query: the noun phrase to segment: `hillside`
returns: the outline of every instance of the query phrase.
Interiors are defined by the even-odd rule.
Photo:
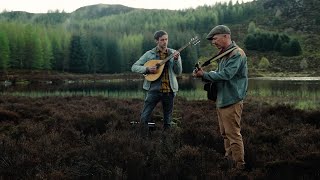
[[[252,74],[261,75],[261,72],[270,73],[302,73],[313,76],[319,75],[317,67],[320,67],[320,53],[316,50],[320,42],[320,37],[317,32],[320,27],[319,0],[258,0],[246,3],[218,3],[213,6],[204,6],[193,9],[188,9],[176,11],[168,10],[155,10],[137,9],[119,5],[112,5],[100,4],[82,7],[71,13],[60,12],[56,11],[43,14],[36,14],[24,12],[4,12],[0,14],[0,41],[4,48],[0,50],[4,57],[0,59],[0,70],[23,69],[50,70],[84,73],[118,73],[129,72],[131,64],[146,50],[153,46],[152,34],[155,30],[164,29],[170,33],[170,47],[177,48],[189,41],[191,37],[197,36],[204,38],[213,26],[219,24],[227,24],[231,29],[233,38],[239,45],[245,49],[248,55]],[[246,49],[245,43],[250,23],[254,23],[257,30],[261,32],[284,34],[289,38],[298,42],[302,50],[300,54],[293,56],[286,56],[274,51],[263,51]],[[181,55],[185,59],[184,70],[187,73],[192,71],[195,62],[202,61],[212,56],[217,51],[212,49],[207,40],[203,39],[199,46],[187,48]],[[262,57],[269,59],[270,67],[262,69],[259,63]]]
[[[123,14],[127,13],[135,9],[121,5],[114,5],[100,4],[96,4],[98,5],[93,5],[82,7],[78,9],[71,13],[71,17],[79,20],[92,19],[97,19],[102,17],[114,15]]]
[[[274,15],[275,19],[272,21],[267,22],[275,28],[285,28],[294,30],[296,32],[315,33],[319,30],[320,26],[320,1],[316,0],[265,0],[263,2],[263,6],[266,10],[270,11],[269,15]]]
[[[21,11],[3,12],[0,15],[0,19],[3,21],[21,21],[33,23],[48,24],[60,24],[70,20],[70,18],[77,20],[90,20],[97,19],[103,17],[127,13],[135,9],[121,5],[96,4],[96,5],[85,6],[77,9],[74,12],[70,13],[55,11],[50,11],[47,13],[30,13]]]

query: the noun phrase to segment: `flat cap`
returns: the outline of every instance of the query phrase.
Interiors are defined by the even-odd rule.
[[[223,25],[219,25],[215,27],[209,32],[209,33],[206,37],[206,39],[211,40],[212,40],[213,36],[217,34],[231,34],[231,32],[229,28],[227,26]]]

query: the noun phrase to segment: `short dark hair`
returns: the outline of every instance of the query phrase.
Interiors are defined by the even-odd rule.
[[[164,35],[167,35],[167,32],[163,30],[158,30],[160,31],[156,31],[154,34],[154,39],[156,40],[160,40],[158,39]]]

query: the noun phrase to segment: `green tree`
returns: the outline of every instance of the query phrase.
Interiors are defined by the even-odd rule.
[[[246,49],[251,50],[257,50],[257,41],[256,37],[252,34],[248,34],[246,37],[244,42]]]
[[[281,48],[281,49],[280,53],[284,56],[290,56],[291,53],[290,44],[286,42],[284,43],[282,43]]]
[[[291,55],[293,56],[297,56],[302,54],[302,49],[298,40],[296,39],[292,39],[294,40],[290,41],[290,47]]]
[[[285,56],[297,56],[301,54],[302,52],[302,50],[300,44],[297,40],[292,40],[288,43],[286,43],[282,44],[281,49],[281,54]]]
[[[281,51],[282,43],[281,39],[278,37],[274,45],[274,50],[280,52]]]
[[[41,49],[40,42],[37,36],[36,37],[36,32],[34,28],[30,25],[27,25],[24,30],[25,45],[24,50],[23,68],[28,69],[39,68],[41,64],[41,53]]]
[[[105,49],[107,56],[105,59],[108,69],[109,70],[103,72],[112,73],[119,73],[124,71],[122,71],[123,65],[124,63],[122,62],[123,58],[123,50],[122,52],[119,46],[119,42],[116,39],[116,38],[111,35],[109,36],[108,36],[105,42]],[[130,59],[134,59],[133,55]],[[130,64],[129,65],[130,67]]]
[[[79,73],[83,73],[87,72],[88,68],[88,65],[86,61],[87,60],[85,52],[82,44],[81,43],[81,36],[79,35],[74,35],[71,37],[70,48],[70,54],[69,71],[72,72]]]
[[[8,23],[6,28],[4,27],[0,29],[6,29],[7,34],[9,42],[10,55],[9,66],[14,69],[24,69],[23,64],[25,57],[25,53],[24,55],[25,49],[24,51],[25,46],[24,29],[25,28],[21,25],[16,23]]]
[[[62,27],[58,27],[55,29],[50,29],[48,33],[48,36],[51,43],[52,54],[53,56],[51,60],[51,65],[52,69],[56,70],[63,71],[69,67],[69,50],[71,33],[70,32],[66,32]]]
[[[42,40],[41,43],[43,51],[43,61],[42,68],[48,70],[52,69],[52,63],[51,65],[53,57],[52,46],[50,41],[47,35],[44,35],[41,40]]]
[[[279,38],[280,38],[282,44],[285,43],[289,43],[290,41],[290,37],[286,34],[280,34]]]
[[[10,56],[9,42],[7,36],[4,32],[0,30],[0,69],[2,70],[6,70],[8,68],[9,64],[9,54]]]
[[[155,43],[153,35],[151,32],[147,32],[144,36],[143,38],[142,47],[142,51],[145,52],[155,46]]]
[[[101,72],[101,71],[105,65],[104,62],[105,61],[98,61],[104,59],[103,55],[102,57],[103,47],[103,36],[102,38],[100,34],[90,34],[88,39],[89,43],[86,46],[87,49],[89,49],[89,51],[87,55],[87,60],[89,68],[89,72],[98,73],[96,72]]]
[[[266,33],[264,37],[264,41],[263,45],[265,50],[268,51],[272,51],[274,47],[274,43],[276,42],[273,42],[272,33]]]
[[[127,35],[125,34],[120,40],[119,42],[121,51],[124,52],[122,56],[121,65],[121,70],[122,72],[126,71],[130,71],[132,64],[141,56],[143,52],[142,51],[143,36],[140,34],[131,35]]]
[[[34,53],[31,60],[32,64],[32,69],[43,69],[44,62],[43,57],[43,51],[41,43],[41,41],[35,34],[34,38],[36,38],[32,40],[33,51]]]
[[[51,38],[51,44],[52,52],[53,58],[52,56],[51,63],[52,69],[57,70],[62,70],[63,68],[63,55],[64,57],[62,46],[62,38],[58,34],[52,33]]]

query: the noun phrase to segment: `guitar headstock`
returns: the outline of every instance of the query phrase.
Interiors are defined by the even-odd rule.
[[[200,39],[196,36],[192,38],[191,39],[189,43],[193,45],[198,45],[196,44],[200,43]]]

